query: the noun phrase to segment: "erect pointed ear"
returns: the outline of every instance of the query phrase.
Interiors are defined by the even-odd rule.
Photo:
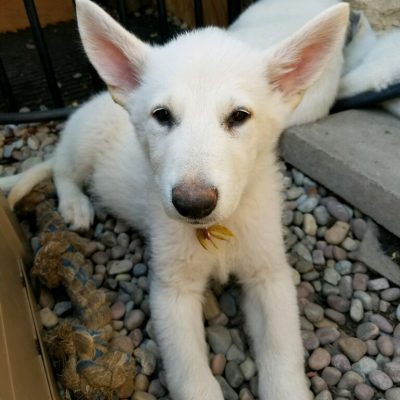
[[[302,28],[287,39],[275,46],[268,54],[268,65],[267,76],[271,86],[282,93],[285,100],[289,102],[294,109],[299,103],[305,91],[319,78],[335,52],[342,51],[344,40],[349,19],[349,5],[341,3],[328,9],[313,19]]]
[[[140,78],[150,47],[141,41],[132,34],[127,31],[98,6],[89,0],[76,0],[78,26],[84,48],[91,62],[107,85],[110,92],[115,102],[124,105],[127,97],[131,91],[135,89],[140,82]]]

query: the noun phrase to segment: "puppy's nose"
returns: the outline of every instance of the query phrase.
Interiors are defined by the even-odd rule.
[[[172,193],[172,202],[176,209],[182,216],[193,219],[200,219],[210,215],[217,205],[218,197],[218,190],[214,187],[206,184],[182,183],[173,188]]]

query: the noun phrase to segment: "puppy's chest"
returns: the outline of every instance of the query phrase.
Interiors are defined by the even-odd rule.
[[[211,270],[210,273],[210,278],[211,278],[223,284],[227,283],[229,279],[230,275],[234,274],[237,268],[238,262],[239,262],[236,251],[230,245],[226,244],[226,246],[223,246],[214,252],[215,257],[213,257]]]

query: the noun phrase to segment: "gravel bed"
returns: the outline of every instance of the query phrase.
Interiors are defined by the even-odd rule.
[[[400,400],[400,288],[393,285],[386,279],[371,273],[363,263],[358,261],[356,251],[367,227],[367,218],[297,170],[281,162],[284,179],[285,206],[283,220],[289,262],[293,267],[293,276],[297,285],[307,374],[316,400],[375,399]],[[93,277],[98,287],[105,287],[111,292],[114,335],[112,347],[133,353],[137,360],[136,393],[127,393],[125,398],[136,400],[169,399],[163,368],[154,334],[149,308],[147,253],[143,238],[121,221],[117,221],[102,210],[97,209],[95,225],[86,235],[92,239],[85,252],[93,267]],[[257,399],[257,372],[253,355],[245,334],[244,318],[240,310],[240,289],[233,280],[226,288],[213,283],[206,295],[204,314],[211,369],[220,383],[227,400],[246,400]],[[13,126],[0,126],[0,175],[7,175],[25,169],[51,154],[62,124],[50,123],[45,125]],[[39,300],[43,325],[49,330],[71,312],[71,304],[59,295],[42,288]],[[38,246],[38,238],[28,232],[32,247]]]

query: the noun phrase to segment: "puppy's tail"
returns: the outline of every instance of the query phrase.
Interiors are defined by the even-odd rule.
[[[46,161],[36,165],[24,172],[13,176],[0,178],[0,188],[6,192],[10,192],[8,198],[9,206],[13,209],[16,203],[31,191],[33,187],[45,179],[51,177],[53,163],[52,158]]]

